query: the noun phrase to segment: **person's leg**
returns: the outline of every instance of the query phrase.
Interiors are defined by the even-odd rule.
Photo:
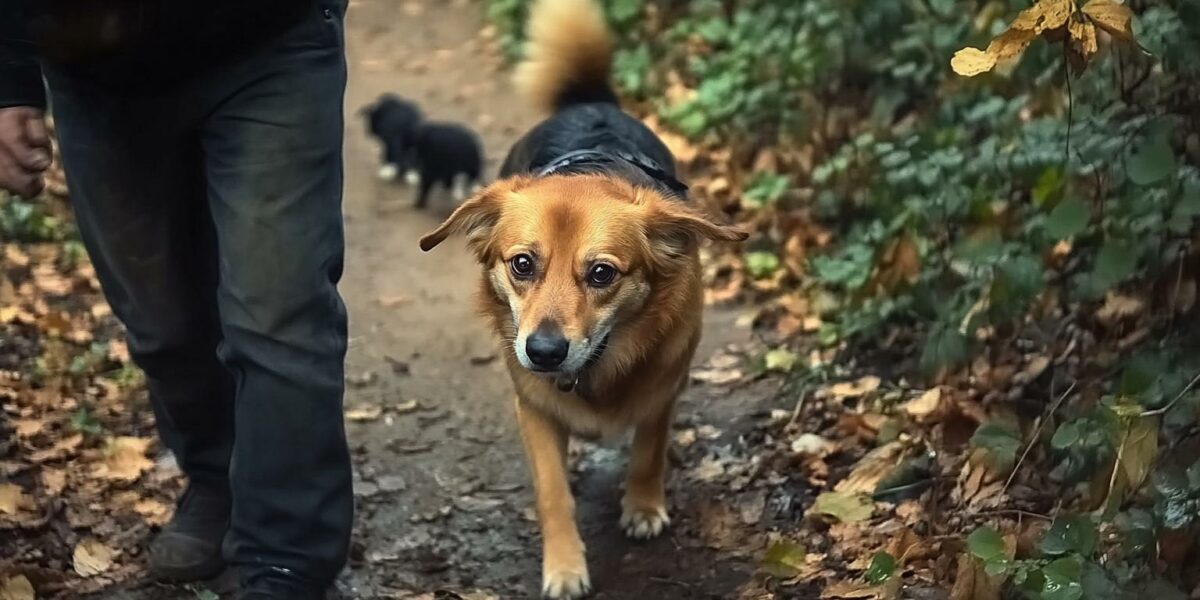
[[[160,436],[188,477],[189,487],[171,524],[151,546],[151,568],[158,575],[174,579],[198,579],[213,575],[223,567],[220,551],[229,511],[228,473],[233,431],[233,383],[229,372],[219,363],[216,353],[220,332],[216,317],[216,280],[214,236],[206,205],[198,139],[189,134],[188,111],[167,97],[137,99],[114,94],[49,72],[53,111],[70,193],[80,233],[114,313],[126,326],[131,357],[145,371]]]
[[[212,110],[200,128],[210,203],[217,234],[220,269],[218,304],[224,336],[219,353],[236,378],[235,443],[231,474],[234,503],[228,555],[252,590],[262,586],[261,580],[281,580],[311,588],[328,586],[344,563],[351,531],[353,506],[350,461],[343,423],[342,402],[347,331],[347,315],[337,289],[343,263],[342,185],[343,103],[346,69],[342,45],[342,6],[325,1],[308,20],[253,56],[198,80],[196,92]]]

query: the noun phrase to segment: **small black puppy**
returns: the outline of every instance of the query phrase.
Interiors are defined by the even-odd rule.
[[[403,173],[410,184],[415,182],[417,176],[414,165],[410,163],[412,156],[410,150],[414,140],[414,134],[423,118],[421,111],[415,104],[394,94],[384,94],[374,103],[363,108],[359,113],[366,117],[369,133],[380,141],[382,146],[381,165],[378,174],[381,179],[391,181]]]
[[[434,185],[440,184],[452,192],[455,201],[462,201],[479,185],[484,161],[480,141],[474,132],[462,125],[450,123],[424,122],[417,125],[412,135],[412,142],[409,146],[409,165],[415,166],[419,173],[419,190],[416,199],[416,208],[424,208],[427,204],[429,195]]]

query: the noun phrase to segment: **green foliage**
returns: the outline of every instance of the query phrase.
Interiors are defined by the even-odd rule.
[[[873,584],[879,584],[883,583],[892,577],[896,568],[896,560],[892,555],[886,552],[878,552],[873,556],[870,564],[867,570],[864,574],[866,581]]]
[[[0,240],[7,240],[23,242],[39,242],[63,240],[66,236],[65,224],[55,216],[49,214],[35,202],[27,202],[0,192]]]
[[[779,257],[775,254],[771,252],[761,251],[755,251],[745,254],[746,271],[753,277],[759,279],[770,277],[780,268],[781,263]]]

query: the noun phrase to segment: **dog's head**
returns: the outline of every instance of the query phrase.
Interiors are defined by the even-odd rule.
[[[727,241],[744,241],[748,233],[719,223],[682,202],[605,175],[573,175],[538,178],[516,177],[495,182],[461,205],[446,221],[419,241],[422,249],[428,251],[456,232],[463,232],[484,269],[490,287],[511,312],[510,342],[518,362],[527,369],[569,381],[600,357],[615,329],[637,317],[657,286],[695,264],[697,242],[702,238]]]

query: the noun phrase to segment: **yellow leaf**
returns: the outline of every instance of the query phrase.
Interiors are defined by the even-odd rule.
[[[1036,30],[1039,33],[1060,28],[1066,23],[1075,10],[1074,0],[1044,0],[1038,4],[1042,7],[1042,18]]]
[[[1021,12],[1009,28],[1028,30],[1039,35],[1045,31],[1057,29],[1063,26],[1074,11],[1074,0],[1043,0],[1033,6]]]
[[[1129,424],[1127,432],[1123,442],[1124,447],[1121,453],[1121,465],[1128,479],[1128,484],[1131,491],[1139,489],[1145,481],[1149,474],[1158,452],[1158,419],[1153,417],[1135,417],[1133,422]]]
[[[1114,37],[1124,41],[1133,41],[1133,36],[1131,28],[1132,12],[1127,6],[1110,0],[1091,0],[1082,7],[1081,11],[1089,17],[1096,26],[1102,29]]]
[[[933,413],[939,408],[941,401],[941,389],[936,387],[928,390],[919,397],[905,403],[903,407],[908,414],[915,417],[922,417],[927,416]]]
[[[986,50],[987,54],[991,55],[996,62],[1011,60],[1021,54],[1035,38],[1036,34],[1032,30],[1013,27],[993,39]]]
[[[955,73],[969,78],[989,71],[997,64],[994,56],[978,49],[969,47],[957,51],[951,59],[951,66]]]
[[[84,539],[76,546],[73,553],[73,564],[75,572],[84,577],[88,577],[105,572],[112,566],[116,552],[99,541],[92,539]]]
[[[1077,53],[1084,59],[1088,59],[1098,51],[1098,44],[1096,32],[1096,28],[1090,21],[1073,19],[1070,23],[1068,27],[1072,43]]]
[[[881,383],[881,379],[877,376],[867,375],[854,382],[843,382],[832,385],[828,390],[830,394],[836,398],[841,399],[858,397],[872,392],[878,389]]]
[[[0,584],[0,600],[36,600],[35,591],[30,581],[23,575],[16,575],[5,579]]]

